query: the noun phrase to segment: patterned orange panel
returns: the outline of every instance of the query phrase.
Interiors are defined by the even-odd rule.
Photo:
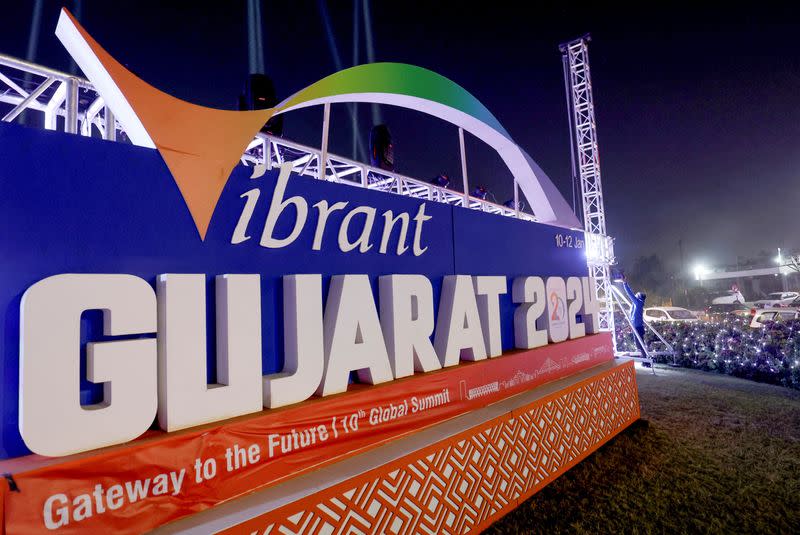
[[[459,534],[480,530],[505,514],[591,453],[639,417],[638,394],[633,363],[629,362],[593,376],[539,400],[354,478],[228,529],[223,533],[340,534],[362,533],[391,534]]]

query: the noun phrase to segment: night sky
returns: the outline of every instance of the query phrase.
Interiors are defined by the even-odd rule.
[[[618,256],[624,267],[639,255],[657,253],[676,270],[679,266],[678,240],[682,238],[686,265],[735,263],[737,255],[754,256],[761,250],[800,251],[795,215],[800,204],[800,103],[800,61],[797,8],[770,8],[761,3],[747,11],[725,3],[719,7],[648,7],[640,9],[607,5],[572,9],[566,1],[524,16],[509,3],[487,2],[480,8],[449,2],[388,2],[372,0],[375,60],[405,62],[431,69],[461,84],[489,108],[517,141],[536,160],[571,202],[568,126],[559,43],[592,32],[590,50],[608,229],[616,239]],[[82,1],[81,22],[109,52],[149,83],[196,104],[234,109],[248,68],[245,1],[215,2]],[[263,8],[266,67],[282,98],[336,70],[317,1],[265,2]],[[392,128],[398,172],[426,180],[443,171],[460,184],[457,128],[416,112],[382,107],[382,119]],[[471,184],[485,184],[500,203],[511,197],[511,176],[494,151],[470,136],[467,153]],[[25,58],[33,2],[8,2],[0,19],[0,52]],[[60,70],[69,69],[69,57],[53,34],[60,6],[74,7],[73,1],[46,1],[36,62]],[[319,107],[286,115],[285,138],[319,147],[322,111]],[[328,2],[331,22],[344,67],[352,65],[352,1]],[[344,104],[333,106],[330,152],[351,155],[351,124]],[[371,122],[370,106],[359,105],[360,128],[365,144]],[[360,62],[367,62],[362,40]]]

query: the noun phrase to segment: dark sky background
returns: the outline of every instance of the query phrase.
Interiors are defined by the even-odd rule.
[[[629,266],[638,255],[657,253],[676,271],[681,266],[677,241],[682,240],[687,271],[693,263],[724,264],[765,251],[800,249],[795,217],[800,203],[800,66],[798,8],[753,4],[746,10],[730,3],[703,7],[678,5],[630,7],[605,2],[578,8],[564,1],[523,13],[513,3],[485,2],[476,7],[464,2],[371,1],[376,61],[405,62],[429,68],[461,84],[489,108],[517,141],[538,162],[571,203],[568,128],[559,43],[591,31],[590,51],[608,230],[615,237],[621,265]],[[81,22],[110,53],[148,82],[183,99],[212,107],[234,108],[248,68],[245,1],[210,2],[82,1]],[[263,2],[265,64],[282,98],[335,71],[317,1]],[[381,107],[383,119],[392,129],[398,171],[424,180],[444,171],[460,184],[457,128],[413,111]],[[471,184],[485,184],[499,203],[511,197],[511,176],[494,151],[470,136],[467,154]],[[0,52],[25,58],[33,2],[5,2],[0,20]],[[70,58],[53,34],[61,4],[72,9],[75,0],[45,2],[36,63],[67,71]],[[322,110],[318,107],[286,115],[285,138],[319,147]],[[343,66],[352,65],[352,0],[327,3]],[[351,155],[351,125],[344,105],[333,106],[330,151]],[[371,119],[369,105],[360,105],[360,128],[365,144]],[[362,26],[361,62],[366,62]]]

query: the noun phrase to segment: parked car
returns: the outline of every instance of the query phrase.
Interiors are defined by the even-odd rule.
[[[655,321],[680,322],[695,322],[699,320],[692,312],[684,308],[676,307],[651,307],[645,309],[643,313],[644,320],[648,322]]]
[[[800,316],[800,311],[796,309],[782,308],[767,308],[756,310],[749,327],[755,328],[763,326],[764,323],[770,321],[786,321],[799,318]]]
[[[720,304],[745,303],[745,299],[743,295],[740,291],[736,290],[728,290],[719,292],[712,294],[711,305]]]
[[[752,313],[752,309],[744,304],[738,303],[728,303],[724,304],[712,304],[704,310],[700,319],[707,321],[722,321],[732,316],[750,316]]]
[[[766,308],[783,306],[787,306],[800,296],[798,292],[791,291],[789,292],[775,292],[768,294],[767,299],[758,300],[753,303],[756,308]]]

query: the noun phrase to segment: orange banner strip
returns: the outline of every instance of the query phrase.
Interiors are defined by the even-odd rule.
[[[349,533],[355,528],[360,533],[453,533],[479,532],[509,512],[595,451],[640,417],[634,364],[630,361],[576,383],[533,402],[353,478],[219,532],[226,535],[261,533]]]
[[[63,533],[107,530],[116,533],[139,533],[316,468],[340,460],[453,417],[613,359],[610,334],[599,334],[531,350],[510,352],[498,358],[458,366],[376,386],[352,385],[348,393],[170,434],[156,432],[129,444],[59,460],[31,459],[32,468],[17,471],[14,476],[21,492],[6,495],[5,523],[10,532],[37,532],[48,528]],[[3,465],[19,465],[22,461],[13,460],[0,464],[0,471],[11,471]]]

